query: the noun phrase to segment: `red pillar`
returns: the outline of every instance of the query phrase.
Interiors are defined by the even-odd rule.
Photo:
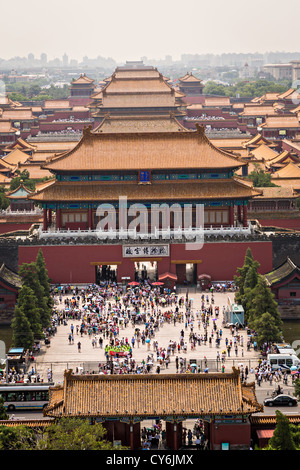
[[[92,229],[92,208],[89,208],[88,211],[88,229]]]
[[[133,450],[134,450],[134,427],[132,422],[131,421],[129,425],[130,439],[130,449]]]
[[[177,433],[177,428],[178,424],[175,422],[173,425],[173,437],[174,439],[173,450],[178,450],[178,446]]]
[[[56,229],[60,229],[61,227],[61,210],[59,207],[56,211]]]
[[[230,206],[229,209],[229,225],[232,226],[234,225],[234,206]]]
[[[240,205],[236,206],[238,207],[238,221],[241,222],[242,222],[242,206]]]
[[[48,224],[47,221],[47,210],[45,207],[43,210],[43,230],[46,231],[47,229]]]
[[[247,206],[245,203],[243,206],[243,227],[247,227],[248,226],[247,213]]]
[[[48,221],[50,227],[52,223],[52,209],[49,209],[48,212]]]

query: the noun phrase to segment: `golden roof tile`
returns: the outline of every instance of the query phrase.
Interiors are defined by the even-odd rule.
[[[179,79],[182,82],[186,83],[193,82],[200,83],[202,80],[196,77],[191,73],[187,73],[187,74]]]
[[[284,167],[272,174],[272,179],[275,180],[278,178],[280,179],[287,178],[291,178],[293,179],[300,178],[300,170],[299,166],[292,162],[288,163]]]
[[[274,116],[269,116],[267,117],[265,122],[259,126],[265,129],[270,128],[274,129],[291,128],[296,128],[300,130],[300,125],[298,117],[295,115],[278,115]]]
[[[265,116],[269,115],[278,114],[277,113],[276,109],[272,106],[263,106],[265,105],[254,106],[252,105],[248,106],[245,104],[243,112],[239,113],[240,116]]]
[[[174,131],[189,132],[185,127],[181,125],[175,117],[171,115],[167,116],[164,115],[160,116],[114,116],[107,114],[104,118],[100,125],[92,131],[93,133],[122,132],[129,132],[133,133],[138,132],[176,132]]]
[[[43,108],[46,109],[55,109],[59,108],[62,109],[71,108],[70,104],[68,99],[59,99],[55,100],[45,100]]]
[[[256,199],[286,199],[297,198],[298,196],[295,192],[293,188],[289,186],[287,187],[283,187],[280,186],[276,187],[271,187],[255,188],[262,191],[262,195],[258,195]]]
[[[263,407],[257,402],[254,390],[250,391],[250,385],[244,396],[244,389],[241,385],[239,370],[232,373],[201,374],[121,375],[73,375],[71,371],[66,371],[63,385],[59,388],[50,389],[50,403],[44,414],[49,417],[66,416],[79,416],[122,417],[126,416],[131,417],[137,416],[146,418],[155,415],[163,417],[180,415],[181,416],[224,415],[228,414],[233,415],[249,414],[262,411]]]
[[[291,88],[287,90],[287,91],[277,95],[279,100],[282,99],[282,100],[294,98],[299,98],[300,95],[295,88]]]
[[[0,123],[0,133],[6,134],[9,133],[15,133],[18,129],[13,127],[11,121],[9,120],[2,120],[1,118]]]
[[[258,146],[262,144],[265,144],[269,146],[275,145],[275,144],[265,138],[265,137],[258,133],[253,137],[247,141],[244,141],[243,146],[246,148],[254,146]]]
[[[251,155],[257,160],[269,160],[278,156],[278,153],[268,146],[264,144],[262,144],[250,152],[252,153],[249,154]]]
[[[225,97],[219,96],[221,97],[209,97],[205,98],[205,100],[203,106],[208,107],[231,106],[230,105],[230,99],[229,97]]]
[[[73,80],[74,81],[70,84],[73,85],[89,84],[93,84],[94,82],[94,80],[86,76],[85,72],[84,74],[81,74],[77,79]]]
[[[32,112],[31,108],[27,108],[23,107],[25,108],[16,108],[12,109],[4,110],[2,114],[2,119],[6,120],[5,119],[13,121],[33,120],[37,118],[32,114]]]
[[[138,108],[161,107],[174,108],[176,105],[176,94],[174,89],[159,72],[155,68],[149,67],[132,68],[128,67],[118,67],[109,79],[106,80],[106,83],[99,93],[93,95],[94,102],[90,102],[89,107],[94,107],[99,108],[99,113],[101,113],[101,108]]]
[[[253,188],[251,182],[237,178],[233,179],[212,180],[180,181],[176,180],[159,182],[145,185],[141,185],[131,182],[124,183],[114,182],[97,182],[93,181],[85,182],[64,182],[54,181],[41,190],[38,190],[30,199],[43,202],[50,201],[56,202],[65,201],[71,201],[76,202],[85,201],[89,202],[108,201],[118,201],[120,196],[127,197],[128,201],[143,201],[147,202],[158,201],[210,200],[240,198],[251,198],[262,193],[257,188]]]
[[[25,140],[21,138],[18,138],[16,141],[9,145],[3,150],[6,152],[11,151],[11,150],[16,148],[28,150],[33,150],[35,149],[35,145],[31,144]]]
[[[3,161],[9,164],[10,165],[15,165],[19,163],[25,163],[30,157],[28,154],[16,148],[17,149],[13,150],[8,154],[1,159],[0,162]]]
[[[231,154],[212,145],[206,136],[203,128],[198,126],[197,131],[181,132],[100,133],[93,133],[90,128],[84,130],[82,139],[71,151],[63,153],[47,160],[43,168],[54,171],[113,171],[146,169],[150,171],[157,169],[178,169],[185,170],[189,168],[200,169],[234,169],[247,164]]]
[[[25,427],[36,428],[42,428],[50,426],[54,421],[52,418],[48,419],[42,418],[44,419],[19,419],[11,420],[13,419],[7,420],[0,420],[0,426],[10,427],[27,426]]]

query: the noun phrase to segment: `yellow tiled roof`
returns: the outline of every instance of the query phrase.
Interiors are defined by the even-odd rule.
[[[32,112],[31,108],[13,108],[15,109],[4,110],[2,115],[2,119],[8,119],[13,121],[32,120],[36,119]]]
[[[152,68],[143,67],[138,69],[132,68],[117,68],[110,78],[106,81],[106,85],[102,88],[101,92],[93,95],[92,98],[95,100],[100,100],[100,103],[90,103],[90,107],[101,105],[99,111],[101,111],[101,106],[108,108],[126,108],[130,107],[139,108],[147,108],[155,106],[162,107],[174,107],[176,98],[174,89],[170,86],[162,75],[156,69]]]
[[[21,165],[18,165],[18,170],[21,172],[25,170],[29,171],[29,177],[33,179],[38,179],[48,177],[53,175],[48,171],[43,169],[42,169],[40,164],[38,162],[37,164],[32,162],[21,163]]]
[[[277,426],[276,425],[277,423],[277,419],[276,415],[251,415],[250,420],[252,425],[267,425],[265,424]],[[297,424],[297,426],[300,422],[300,415],[298,414],[291,415],[289,414],[285,414],[286,418],[288,419],[290,423]]]
[[[0,133],[14,133],[18,130],[12,126],[11,121],[7,120],[0,120]]]
[[[71,151],[60,154],[46,161],[42,168],[57,171],[106,171],[134,170],[145,169],[149,170],[160,169],[178,169],[185,170],[189,168],[200,169],[227,169],[240,167],[247,164],[230,154],[213,146],[204,133],[204,129],[198,127],[198,131],[185,132],[111,133],[92,133],[89,128],[84,130],[82,139]]]
[[[12,151],[4,157],[3,158],[2,160],[11,165],[15,165],[19,163],[19,162],[22,163],[26,162],[30,157],[27,153],[23,152],[17,148],[18,149],[16,149]]]
[[[35,145],[31,144],[25,140],[21,138],[18,138],[15,142],[9,145],[4,149],[6,152],[13,149],[18,148],[22,150],[23,149],[33,150],[35,149]]]
[[[187,200],[191,199],[200,200],[208,199],[213,200],[219,199],[242,198],[251,198],[261,193],[248,182],[244,182],[240,179],[234,179],[211,180],[183,181],[170,181],[156,182],[146,185],[141,185],[131,182],[125,183],[97,182],[93,181],[85,182],[63,182],[55,181],[51,184],[47,185],[45,189],[37,192],[29,198],[38,201],[118,201],[120,196],[126,196],[129,201],[137,200],[142,201],[169,200]]]
[[[79,77],[72,82],[72,86],[74,83],[75,85],[80,84],[91,84],[95,82],[93,81],[95,80],[91,79],[84,74],[81,74],[80,77]]]
[[[279,154],[274,157],[275,158],[270,159],[268,163],[270,167],[271,166],[274,165],[278,163],[285,163],[292,162],[297,163],[297,161],[299,165],[300,161],[300,157],[298,157],[295,153],[294,155],[290,154],[290,152],[286,150],[284,150]]]
[[[93,133],[122,132],[129,132],[133,133],[138,132],[172,132],[176,131],[187,132],[189,131],[179,123],[175,117],[169,116],[136,116],[111,116],[107,115],[96,129],[93,130]]]
[[[255,159],[260,160],[269,160],[277,156],[279,154],[276,152],[271,148],[264,144],[263,144],[251,151],[251,155],[253,155]]]
[[[257,134],[249,140],[244,142],[243,146],[245,147],[254,146],[252,145],[258,146],[264,143],[270,146],[271,144],[273,144],[260,134]]]
[[[265,122],[260,126],[264,128],[268,128],[299,128],[300,131],[300,124],[297,116],[293,115],[277,115],[275,116],[271,116],[267,117]]]
[[[50,402],[48,407],[45,411],[45,416],[56,417],[61,415],[70,416],[99,416],[104,417],[141,416],[145,418],[155,415],[163,417],[178,415],[182,416],[221,415],[231,414],[232,415],[249,414],[262,411],[263,407],[257,402],[254,391],[254,385],[245,388],[241,386],[239,370],[232,373],[200,374],[123,375],[73,375],[71,370],[65,373],[63,386],[50,389]]]
[[[243,112],[240,113],[240,116],[263,116],[276,114],[276,109],[272,106],[262,106],[264,105],[256,106],[252,106],[254,105],[249,106],[245,105],[244,108]]]
[[[50,426],[54,421],[53,419],[47,419],[43,418],[45,419],[25,419],[5,420],[0,420],[0,426],[13,427],[22,426],[26,426],[32,428],[42,428]]]
[[[63,99],[59,100],[45,100],[43,108],[46,109],[52,109],[61,108],[63,109],[70,108],[70,104],[68,99]]]
[[[225,97],[219,96],[221,97],[207,97],[204,102],[204,106],[208,107],[213,106],[211,107],[220,106],[229,106],[230,104],[230,99],[229,97]]]
[[[294,191],[292,187],[286,186],[288,187],[284,187],[278,186],[280,187],[269,187],[255,188],[262,191],[261,195],[257,196],[257,199],[284,199],[297,198],[298,196]]]
[[[188,82],[201,82],[201,80],[193,75],[192,73],[187,73],[187,74],[179,79],[181,81],[185,83]]]
[[[297,165],[292,162],[291,162],[279,170],[272,174],[272,178],[275,180],[278,178],[294,178],[292,179],[300,178],[300,169]]]

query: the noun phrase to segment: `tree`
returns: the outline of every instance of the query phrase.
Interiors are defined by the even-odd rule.
[[[256,322],[264,313],[268,312],[274,318],[276,327],[281,329],[283,324],[281,318],[277,303],[275,300],[274,295],[270,289],[267,285],[265,277],[259,274],[256,286],[251,291],[248,295],[247,298],[246,310],[247,314],[247,320],[250,327],[251,328],[255,329]]]
[[[291,424],[291,430],[293,438],[294,443],[298,451],[299,449],[300,451],[300,431],[299,426],[295,424]]]
[[[257,284],[258,278],[258,274],[257,270],[258,266],[257,263],[253,263],[253,265],[250,265],[246,274],[243,285],[242,289],[237,293],[236,298],[238,302],[243,308],[246,313],[246,318],[247,316],[247,305],[252,296],[252,293],[254,288]]]
[[[105,437],[106,431],[100,423],[96,423],[91,425],[89,421],[81,418],[63,418],[47,427],[42,438],[39,439],[38,446],[39,450],[102,450],[113,450],[113,445],[109,442],[105,441]]]
[[[276,427],[273,434],[272,438],[270,439],[266,450],[297,450],[293,437],[291,426],[287,417],[278,410],[276,412]]]
[[[300,379],[296,379],[294,383],[294,393],[297,398],[300,399]]]
[[[23,285],[19,292],[18,299],[18,307],[24,314],[28,320],[35,339],[41,339],[44,337],[39,309],[37,305],[37,300],[32,289],[26,285]]]
[[[276,324],[275,318],[267,312],[260,317],[256,320],[253,326],[257,334],[257,342],[260,347],[265,343],[269,345],[275,342],[280,342],[282,338],[282,333],[280,329]]]
[[[238,95],[241,97],[247,97],[252,98],[261,96],[268,92],[276,92],[281,93],[288,90],[290,87],[290,83],[284,81],[280,83],[273,81],[259,79],[250,81],[240,80],[236,81],[233,85],[221,84],[211,81],[207,82],[203,91],[204,94],[211,94],[234,97]]]
[[[0,209],[3,210],[7,209],[7,208],[10,204],[10,202],[8,198],[7,198],[5,194],[7,190],[6,189],[5,187],[0,187]]]
[[[16,347],[20,347],[22,348],[32,350],[34,342],[34,337],[29,321],[26,316],[20,308],[17,305],[15,308],[14,314],[11,325],[13,333],[12,338],[12,344]]]
[[[235,297],[235,301],[239,304],[243,305],[244,300],[245,288],[245,281],[247,277],[248,272],[252,267],[252,275],[254,275],[254,272],[257,271],[260,265],[259,262],[254,260],[251,249],[248,246],[245,256],[244,260],[244,264],[241,268],[237,268],[237,274],[234,278],[235,283],[238,288]],[[249,277],[247,281],[249,283]]]
[[[2,396],[0,394],[0,420],[8,420],[9,418],[9,416],[6,411],[4,404],[4,400]]]
[[[33,291],[37,301],[37,306],[39,310],[42,327],[47,329],[50,325],[51,311],[47,303],[47,297],[45,293],[44,288],[41,284],[39,280],[37,269],[35,262],[29,263],[24,263],[20,266],[19,270],[19,274],[22,278],[23,284],[31,288]]]
[[[44,293],[46,298],[47,298],[47,303],[50,309],[53,305],[53,300],[51,295],[50,292],[50,283],[46,266],[45,260],[43,254],[42,249],[39,249],[36,259],[35,263],[36,265],[37,273],[39,280],[40,283],[44,289]]]
[[[19,102],[20,101],[25,101],[27,99],[26,95],[19,92],[13,92],[9,94],[9,98],[13,101]]]
[[[24,169],[21,173],[20,170],[16,170],[15,174],[18,175],[12,179],[10,183],[10,190],[12,191],[18,188],[22,182],[24,186],[30,190],[34,191],[35,189],[35,184],[34,180],[30,179],[30,176],[28,171]]]
[[[252,181],[254,187],[276,187],[277,185],[272,182],[272,177],[270,173],[266,173],[261,169],[257,168],[251,172],[248,176],[248,179]]]
[[[11,427],[3,426],[3,424],[0,428],[0,450],[32,450],[36,448],[36,437],[34,431],[30,428],[26,426],[22,425]]]

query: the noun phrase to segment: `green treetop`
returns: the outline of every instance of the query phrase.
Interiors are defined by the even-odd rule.
[[[276,427],[273,434],[272,438],[270,439],[266,450],[297,450],[293,437],[292,429],[290,424],[288,418],[284,415],[278,410],[276,412]]]

